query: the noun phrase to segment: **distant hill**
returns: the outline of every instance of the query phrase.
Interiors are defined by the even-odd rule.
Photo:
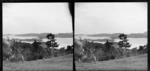
[[[25,37],[36,36],[40,38],[45,38],[48,33],[39,33],[41,34],[35,33],[30,33],[26,34],[18,34],[15,36],[24,36]],[[54,35],[57,37],[62,38],[72,38],[73,37],[73,33],[59,33]]]
[[[60,34],[56,34],[56,37],[69,38],[67,37],[72,38],[73,37],[73,33],[58,33]]]
[[[3,34],[3,36],[10,36],[14,34],[12,34]]]
[[[145,33],[133,33],[129,35],[130,37],[139,38],[139,37],[143,38],[147,38],[147,32],[143,32]]]
[[[122,33],[116,33],[110,34],[104,33],[102,34],[95,34],[87,35],[87,36],[100,37],[110,37],[114,39],[119,37],[117,36]],[[133,38],[147,38],[147,32],[143,32],[145,33],[134,33],[128,34],[127,33],[128,37]]]
[[[39,36],[41,34],[33,33],[30,33],[26,34],[16,34],[16,36]]]

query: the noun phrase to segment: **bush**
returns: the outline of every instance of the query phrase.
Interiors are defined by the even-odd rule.
[[[10,57],[12,53],[12,49],[10,43],[6,40],[3,39],[2,50],[3,48],[3,60],[5,60]]]
[[[91,58],[86,58],[82,59],[82,62],[92,62],[94,60]]]
[[[113,43],[106,42],[105,44],[97,43],[90,42],[84,41],[86,42],[84,48],[83,46],[84,52],[82,51],[78,51],[80,50],[79,45],[75,43],[75,59],[77,60],[83,56],[85,54],[87,54],[87,58],[84,58],[83,61],[88,62],[90,62],[94,60],[93,56],[91,52],[91,50],[94,54],[98,62],[99,61],[110,60],[111,59],[122,58],[123,54],[123,49],[119,48],[121,49],[118,49],[110,45],[115,44]],[[130,53],[128,53],[127,56],[130,56]]]
[[[37,42],[35,41],[34,43],[30,44],[31,43],[18,42],[11,40],[10,40],[11,42],[11,46],[9,46],[3,42],[3,60],[5,60],[13,55],[15,55],[15,56],[14,58],[10,58],[10,61],[21,61],[22,59],[21,57],[23,56],[26,62],[27,61],[36,60],[38,59],[49,58],[53,55],[51,55],[51,50],[50,48],[46,48],[45,45],[47,45],[43,42]],[[54,57],[65,55],[67,54],[71,54],[73,50],[73,46],[68,46],[67,50],[63,49],[54,49]]]
[[[141,54],[147,53],[147,47],[145,46],[140,46],[138,50],[138,53]]]
[[[75,60],[79,60],[81,57],[82,59],[82,56],[84,55],[84,51],[83,53],[82,48],[80,48],[80,44],[79,46],[75,41],[74,44],[74,54]]]
[[[73,46],[70,46],[68,45],[66,50],[65,51],[66,54],[70,54],[73,53]]]

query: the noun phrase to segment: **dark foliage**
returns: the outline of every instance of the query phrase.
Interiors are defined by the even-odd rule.
[[[121,46],[119,47],[123,47],[127,48],[131,46],[128,41],[127,36],[126,34],[120,34],[119,36],[119,40],[120,38],[121,40],[118,44]]]
[[[70,46],[68,45],[66,50],[64,51],[68,54],[74,53],[73,52],[73,46]]]
[[[26,61],[36,60],[39,59],[48,58],[52,57],[51,51],[52,50],[46,47],[40,45],[42,44],[46,45],[46,43],[42,42],[38,42],[35,40],[32,44],[28,43],[18,42],[14,41],[10,41],[12,42],[11,46],[8,46],[8,44],[3,43],[3,49],[4,47],[3,52],[3,60],[5,60],[9,58],[10,59],[8,60],[13,62],[25,60]],[[55,49],[53,50],[54,52],[54,57],[61,56],[68,54],[72,54],[72,46],[67,46],[69,47],[65,50],[64,48],[59,49]],[[54,45],[56,45],[55,43]],[[7,52],[4,52],[5,51]]]
[[[90,42],[83,40],[80,41],[85,42],[83,47],[84,51],[85,52],[81,51],[80,44],[76,43],[75,41],[74,45],[75,44],[74,50],[75,60],[79,60],[80,59],[84,62],[89,62],[94,61],[91,51],[93,52],[96,57],[97,61],[102,61],[114,59],[123,58],[125,56],[126,57],[134,56],[139,54],[143,54],[147,52],[147,50],[146,45],[142,47],[142,45],[138,50],[137,48],[129,49],[125,49],[126,52],[124,56],[124,52],[124,49],[122,48],[117,48],[114,46],[111,45],[115,44],[119,46],[117,43],[106,41],[106,42],[105,44],[97,43]],[[84,59],[83,57],[86,55],[86,56]],[[129,45],[129,43],[126,44]],[[123,37],[122,39],[124,39]]]
[[[142,46],[139,46],[139,49],[137,50],[139,54],[142,54],[147,53],[147,49],[146,45]]]
[[[51,49],[51,54],[53,58],[55,54],[54,53],[54,48],[57,47],[58,47],[58,45],[56,41],[55,36],[55,35],[51,33],[49,34],[45,37],[49,40],[46,42],[47,47],[50,49]]]
[[[93,52],[96,57],[97,61],[101,61],[113,59],[118,58],[120,55],[121,57],[121,55],[120,51],[111,46],[113,43],[111,43],[107,41],[105,44],[96,43],[90,42],[86,42],[85,46],[83,47],[85,51],[84,53],[87,54],[87,55],[88,56],[81,61],[89,62],[93,61],[93,57],[91,53],[91,50]],[[75,54],[76,58],[75,56],[76,60],[77,60],[83,56],[84,55],[80,55],[78,54],[77,56],[77,53]],[[79,45],[76,43],[75,44],[75,49],[77,49]]]

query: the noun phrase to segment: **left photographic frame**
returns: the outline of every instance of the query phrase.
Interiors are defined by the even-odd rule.
[[[68,71],[73,71],[73,36],[72,17],[70,13],[72,7],[68,7],[70,6],[68,2],[56,2],[36,3],[24,3],[18,2],[20,3],[2,3],[2,31],[2,45],[3,49],[2,53],[3,63],[3,70],[20,70],[18,71],[25,70],[57,70],[55,71],[63,70]]]

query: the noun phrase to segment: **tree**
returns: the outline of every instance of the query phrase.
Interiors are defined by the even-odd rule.
[[[54,56],[54,48],[57,47],[58,47],[58,45],[56,41],[55,36],[55,35],[51,33],[49,34],[45,37],[49,40],[46,42],[47,47],[51,49],[51,54],[53,58]]]
[[[124,58],[126,54],[126,48],[128,48],[132,45],[128,42],[127,35],[123,33],[124,34],[120,34],[119,37],[119,39],[122,41],[119,41],[118,45],[122,48],[124,49]]]
[[[145,50],[144,49],[144,47],[143,46],[139,46],[138,52],[139,51]]]
[[[107,40],[105,44],[104,43],[105,47],[104,50],[105,52],[109,52],[112,44],[114,43],[112,43]]]
[[[146,45],[142,46],[139,46],[138,52],[141,54],[147,53],[147,48],[144,46]]]
[[[61,56],[65,55],[65,47],[63,47],[59,49],[59,53]]]
[[[35,39],[34,42],[31,44],[33,45],[32,50],[34,53],[38,50],[39,44]]]
[[[67,54],[71,54],[73,51],[73,50],[72,46],[68,45],[66,51]]]
[[[135,47],[136,48],[132,48],[132,50],[133,54],[137,55],[137,48]]]

